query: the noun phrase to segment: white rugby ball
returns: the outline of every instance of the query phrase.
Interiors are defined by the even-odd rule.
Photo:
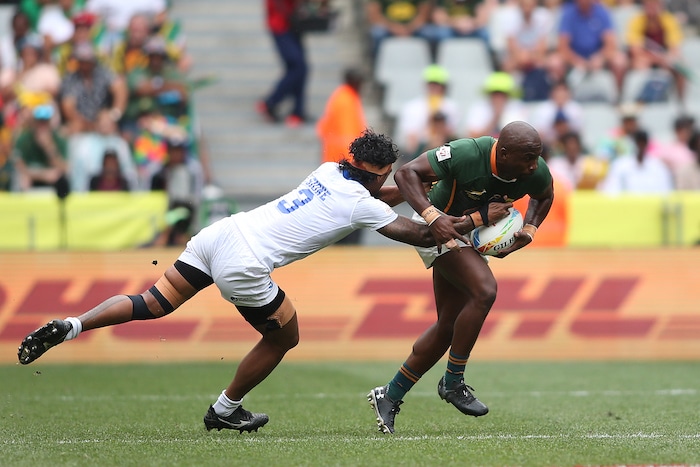
[[[492,224],[481,226],[473,230],[470,234],[470,241],[474,249],[480,254],[490,256],[494,256],[504,249],[510,246],[515,241],[514,234],[520,231],[523,225],[523,220],[522,216],[518,210],[514,208],[510,208],[509,213],[506,217]]]

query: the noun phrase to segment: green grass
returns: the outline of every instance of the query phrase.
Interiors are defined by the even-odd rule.
[[[700,462],[700,362],[532,363],[470,363],[467,379],[492,411],[482,418],[466,417],[438,398],[435,388],[444,363],[427,374],[406,397],[393,437],[379,433],[365,396],[370,388],[387,382],[401,363],[297,363],[285,362],[245,399],[246,409],[269,413],[270,423],[256,433],[205,431],[202,421],[203,414],[232,376],[236,366],[226,362],[152,365],[48,365],[38,362],[30,366],[0,366],[0,466],[74,465],[79,466],[239,466],[414,465],[437,466],[557,466],[635,464],[696,464]]]

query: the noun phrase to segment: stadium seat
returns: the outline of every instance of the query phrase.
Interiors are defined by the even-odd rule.
[[[496,55],[498,57],[502,57],[506,50],[507,34],[508,31],[503,28],[503,24],[512,24],[509,16],[518,14],[518,7],[513,5],[499,5],[490,15],[487,27],[489,36],[489,45]]]
[[[623,85],[621,100],[621,102],[636,102],[639,96],[646,83],[650,80],[654,79],[671,80],[672,78],[668,71],[661,69],[655,70],[631,70],[627,72]]]
[[[455,38],[442,41],[438,46],[436,63],[447,69],[450,77],[447,93],[449,97],[453,99],[461,106],[468,106],[477,98],[481,96],[481,89],[486,79],[493,71],[493,66],[490,54],[485,44],[481,39],[473,38]]]
[[[384,113],[391,118],[396,118],[403,106],[407,101],[423,94],[424,93],[425,85],[422,74],[422,70],[414,70],[409,72],[401,72],[401,80],[395,80],[387,84],[384,92],[382,105]]]
[[[585,147],[591,150],[595,149],[600,140],[609,134],[612,129],[616,128],[619,124],[620,119],[617,110],[609,104],[605,103],[582,103],[583,117],[583,122],[582,139]]]
[[[641,11],[641,7],[636,4],[617,6],[609,9],[611,14],[613,23],[620,46],[625,47],[626,45],[626,36],[627,26],[632,17]]]
[[[683,42],[681,48],[684,61],[694,75],[696,80],[700,78],[700,37],[687,37]]]
[[[573,92],[573,98],[581,102],[605,102],[609,104],[616,102],[618,93],[614,75],[609,70],[600,70],[592,72],[585,72],[575,69],[567,77],[568,83]]]
[[[394,82],[403,80],[404,75],[413,73],[420,75],[424,68],[431,63],[430,52],[428,43],[424,39],[413,37],[390,37],[382,40],[377,55],[374,74],[376,81],[382,85],[386,86]]]
[[[667,103],[660,103],[645,105],[641,107],[638,120],[641,128],[647,131],[652,139],[662,142],[671,142],[674,138],[674,132],[673,125],[675,119],[681,112],[677,105],[668,101]]]

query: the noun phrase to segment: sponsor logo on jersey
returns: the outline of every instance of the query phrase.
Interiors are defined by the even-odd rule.
[[[463,190],[466,195],[466,196],[472,199],[478,200],[479,199],[485,194],[486,194],[486,190],[484,189],[480,191],[472,190]]]
[[[436,157],[438,162],[442,162],[443,161],[451,158],[451,150],[450,146],[446,145],[442,146],[436,150]]]

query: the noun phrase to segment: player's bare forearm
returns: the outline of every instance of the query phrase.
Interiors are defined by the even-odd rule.
[[[436,245],[436,241],[428,226],[425,224],[415,222],[403,216],[399,216],[395,221],[382,228],[377,230],[381,234],[390,239],[415,246],[426,247],[431,247]],[[459,231],[465,233],[473,229],[473,225],[465,217],[457,218],[450,216],[443,216],[453,221],[455,228]]]
[[[553,187],[551,186],[544,194],[537,196],[531,196],[526,214],[524,219],[524,223],[533,225],[537,227],[542,223],[548,214],[553,203],[554,195]]]
[[[403,196],[397,186],[383,186],[380,190],[377,197],[382,201],[392,207],[404,202]]]

